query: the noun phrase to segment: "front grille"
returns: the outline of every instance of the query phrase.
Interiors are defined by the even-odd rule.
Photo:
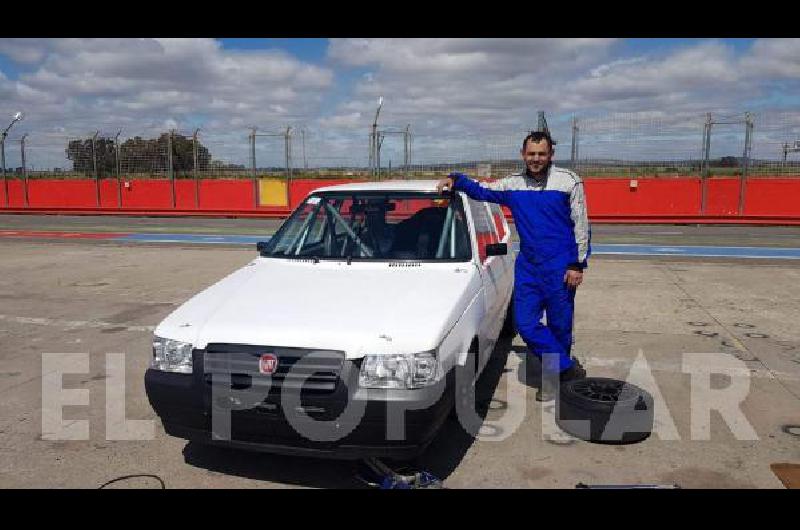
[[[261,383],[268,383],[277,388],[319,392],[331,392],[335,390],[340,377],[344,360],[344,353],[340,351],[233,344],[213,343],[207,345],[204,356],[204,380],[210,385],[213,374],[230,374],[232,384],[247,387]],[[270,353],[276,356],[278,360],[277,370],[271,375],[262,374],[259,370],[260,355]]]

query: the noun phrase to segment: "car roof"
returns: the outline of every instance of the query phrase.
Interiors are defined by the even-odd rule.
[[[354,182],[323,187],[313,190],[312,193],[322,192],[357,191],[398,191],[407,192],[411,191],[418,192],[435,192],[438,180],[387,180],[385,181],[368,181]]]

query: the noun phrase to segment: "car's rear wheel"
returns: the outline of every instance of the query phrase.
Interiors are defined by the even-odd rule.
[[[556,424],[564,431],[586,441],[599,443],[618,444],[634,443],[644,440],[651,434],[654,418],[654,404],[652,396],[642,388],[619,380],[597,377],[590,377],[562,382],[557,400]]]
[[[515,321],[514,317],[513,304],[513,295],[509,301],[502,329],[501,328],[500,337],[503,338],[514,338],[517,333]]]

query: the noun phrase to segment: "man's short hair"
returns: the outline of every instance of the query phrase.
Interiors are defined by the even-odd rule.
[[[543,140],[547,141],[551,151],[553,150],[555,143],[550,134],[546,129],[545,131],[532,131],[527,135],[523,141],[522,146],[522,151],[524,151],[527,143],[529,141],[536,143],[540,142]]]

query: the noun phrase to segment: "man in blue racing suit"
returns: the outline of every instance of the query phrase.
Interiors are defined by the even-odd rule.
[[[537,401],[549,401],[555,398],[557,371],[561,381],[584,377],[585,372],[571,356],[575,291],[582,282],[590,251],[590,234],[583,183],[574,172],[552,165],[553,141],[548,132],[531,132],[524,140],[521,154],[526,166],[526,172],[513,174],[483,186],[460,173],[453,173],[438,183],[439,192],[447,188],[464,192],[472,199],[497,203],[511,210],[520,240],[520,251],[515,264],[513,311],[517,329],[530,351],[542,359],[543,377],[536,397]],[[541,323],[543,312],[546,316],[547,324]]]

